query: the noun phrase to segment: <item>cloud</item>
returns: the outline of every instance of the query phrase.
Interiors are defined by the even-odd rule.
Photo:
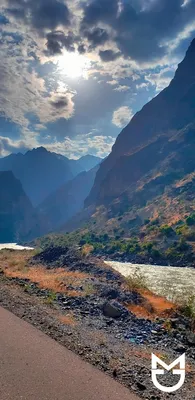
[[[136,85],[136,88],[137,90],[146,89],[148,88],[149,83],[143,82],[141,83]]]
[[[119,85],[118,87],[114,88],[114,91],[123,92],[129,91],[130,89],[130,87],[125,85]]]
[[[79,135],[73,139],[68,137],[63,141],[59,141],[55,140],[51,143],[45,144],[35,139],[30,143],[30,142],[26,140],[22,140],[16,141],[9,138],[0,136],[0,156],[5,157],[11,153],[26,152],[27,150],[35,148],[40,146],[44,146],[48,151],[55,152],[74,159],[79,158],[84,155],[93,154],[103,158],[107,156],[110,152],[115,140],[112,136],[100,136],[94,131],[88,134],[84,135]]]
[[[122,128],[127,124],[128,124],[133,116],[132,110],[127,106],[122,106],[124,107],[121,107],[114,112],[113,115],[112,123],[117,126],[117,127]]]
[[[103,62],[107,62],[114,61],[121,56],[121,53],[119,52],[115,52],[112,50],[103,50],[105,51],[100,51],[99,54],[100,57]]]
[[[34,135],[38,144],[53,145],[54,138],[60,147],[67,136],[74,142],[71,149],[79,152],[75,142],[81,143],[81,133],[91,132],[93,128],[99,131],[90,147],[98,146],[111,145],[103,139],[97,139],[105,132],[108,137],[116,137],[120,130],[143,105],[160,90],[168,85],[174,73],[177,62],[181,61],[195,31],[195,0],[48,0],[1,0],[0,13],[0,55],[1,59],[0,72],[0,111],[2,136],[10,132],[10,137],[17,137],[21,146],[34,144]],[[75,55],[80,69],[78,53],[82,54],[82,60],[88,62],[87,73],[77,78],[70,77]],[[8,144],[14,148],[15,144],[10,142]],[[84,150],[84,142],[80,149]]]
[[[130,2],[125,0],[117,1],[119,0],[92,0],[84,5],[84,12],[83,23],[86,26],[92,26],[95,24],[106,25],[112,30],[112,41],[125,58],[129,57],[139,63],[147,63],[160,60],[168,54],[169,50],[169,40],[174,39],[185,27],[194,21],[195,9],[195,1],[171,0],[154,0],[146,2],[145,0],[135,1]]]
[[[109,40],[109,36],[108,32],[104,29],[99,27],[94,27],[96,28],[89,29],[85,29],[81,30],[83,37],[87,39],[90,45],[90,49],[96,48],[96,47],[104,44]]]
[[[165,67],[167,68],[163,68],[160,72],[156,73],[151,73],[145,76],[145,80],[155,87],[157,92],[161,91],[166,87],[168,86],[170,82],[174,75],[175,71],[175,67]],[[144,84],[141,84],[142,89]],[[147,84],[144,85],[148,86],[147,85]],[[140,86],[139,87],[140,89]]]
[[[70,32],[66,35],[61,31],[52,31],[47,34],[47,44],[46,42],[47,49],[49,54],[53,55],[58,54],[62,54],[62,52],[64,48],[68,51],[70,52],[75,51],[75,47],[74,45],[76,41],[76,39],[75,35],[71,32]]]
[[[17,153],[21,151],[23,152],[28,150],[29,149],[29,145],[22,140],[15,141],[7,137],[0,136],[0,157],[4,157],[10,154],[11,153]]]
[[[103,158],[107,156],[110,152],[115,140],[112,136],[101,136],[93,133],[93,135],[79,135],[73,139],[67,138],[62,142],[57,141],[53,143],[45,146],[47,149],[66,156],[70,158],[78,158],[84,155],[88,154],[92,154]]]
[[[9,14],[19,19],[23,19],[26,24],[29,24],[36,29],[40,31],[47,29],[53,30],[60,26],[69,26],[71,17],[70,12],[67,6],[63,1],[55,0],[8,0],[9,6],[10,6],[7,10]]]
[[[110,80],[112,81],[107,81],[107,84],[114,86],[118,84],[118,81],[116,80]]]

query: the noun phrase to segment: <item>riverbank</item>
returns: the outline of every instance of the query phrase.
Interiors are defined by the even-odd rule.
[[[79,253],[66,248],[51,248],[34,257],[32,252],[12,252],[5,250],[0,253],[1,272],[0,277],[0,304],[7,308],[22,318],[33,324],[85,359],[106,372],[136,392],[145,399],[166,399],[164,395],[155,390],[151,382],[150,373],[151,353],[153,352],[170,361],[176,358],[181,351],[185,351],[190,368],[187,377],[186,384],[178,394],[177,400],[183,399],[192,400],[193,389],[195,348],[192,342],[194,335],[191,329],[189,320],[176,312],[174,305],[142,289],[138,290],[127,285],[125,278],[111,268],[95,258],[87,257],[82,257]],[[173,376],[171,376],[168,383],[173,384]]]
[[[195,269],[193,268],[169,266],[160,266],[148,264],[133,264],[128,262],[124,263],[116,261],[105,260],[105,263],[113,268],[120,273],[125,277],[132,275],[138,272],[147,283],[148,288],[152,291],[157,294],[165,297],[172,301],[177,300],[179,296],[183,298],[191,296],[190,294],[195,296],[195,288],[194,284],[195,280]]]

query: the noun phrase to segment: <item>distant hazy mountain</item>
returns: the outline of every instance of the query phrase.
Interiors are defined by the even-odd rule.
[[[77,160],[78,165],[83,169],[81,170],[88,171],[95,167],[103,161],[103,159],[102,158],[91,155],[86,155]]]
[[[76,176],[75,178],[59,188],[59,189],[46,198],[44,202],[39,206],[37,210],[42,214],[51,222],[52,231],[60,227],[68,220],[83,208],[84,204],[84,201],[90,192],[91,188],[92,188],[99,165],[89,171],[85,171]]]
[[[38,236],[42,235],[45,231],[46,226],[44,226],[44,223],[38,215],[25,193],[19,180],[16,179],[11,171],[7,171],[3,172],[0,172],[0,243],[13,242],[17,242],[20,240],[29,240]]]
[[[97,157],[91,156],[87,156],[83,157],[79,160],[71,160],[61,155],[47,151],[44,147],[41,147],[28,152],[25,154],[12,154],[4,158],[0,158],[0,171],[6,171],[11,170],[14,174],[21,182],[24,190],[34,206],[38,205],[42,202],[53,192],[61,186],[71,180],[77,175],[83,171],[87,171],[97,165],[102,160]]]

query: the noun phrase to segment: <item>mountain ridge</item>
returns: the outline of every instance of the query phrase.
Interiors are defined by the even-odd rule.
[[[88,165],[87,164],[85,169],[85,163],[82,159],[80,165],[79,160],[70,160],[66,157],[62,155],[50,152],[43,147],[28,150],[25,154],[20,153],[16,154],[12,154],[6,157],[0,159],[0,171],[10,170],[14,173],[15,177],[20,180],[27,195],[30,199],[34,207],[37,206],[43,202],[50,194],[58,189],[62,185],[73,179],[73,178],[84,170],[88,170]],[[92,165],[99,163],[99,158],[93,156]],[[88,164],[91,161],[88,159]]]

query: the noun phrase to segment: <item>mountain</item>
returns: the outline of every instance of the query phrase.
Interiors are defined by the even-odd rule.
[[[102,158],[91,155],[86,155],[77,160],[77,164],[83,169],[81,170],[88,171],[92,169],[102,162],[103,160]]]
[[[149,262],[152,258],[157,263],[162,263],[178,265],[195,265],[195,204],[194,200],[195,188],[195,42],[194,39],[186,54],[185,59],[179,65],[171,84],[147,104],[133,118],[117,139],[109,156],[101,164],[96,176],[95,183],[85,203],[85,209],[79,213],[64,226],[64,231],[72,231],[79,228],[82,242],[91,244],[94,248],[106,254],[125,253],[125,259],[136,263]]]
[[[49,152],[45,148],[41,147],[28,152],[25,154],[12,154],[7,157],[0,159],[0,171],[11,170],[14,174],[22,183],[24,190],[34,206],[36,206],[40,203],[51,193],[63,184],[72,179],[76,174],[82,172],[80,166],[76,165],[73,167],[69,160],[64,156]]]
[[[39,216],[35,211],[30,201],[26,195],[21,184],[19,180],[16,179],[11,171],[7,171],[3,172],[0,172],[0,239],[0,243],[13,242],[17,242],[20,240],[29,240],[44,233],[44,223]]]
[[[58,228],[61,226],[83,208],[84,204],[84,201],[88,195],[94,183],[95,177],[99,166],[96,167],[87,172],[85,171],[76,176],[74,179],[63,185],[57,190],[49,196],[45,200],[38,208],[38,212],[44,215],[51,223],[52,231]]]
[[[27,195],[32,202],[33,206],[37,206],[43,202],[51,193],[55,191],[61,186],[71,180],[76,176],[83,171],[87,171],[93,168],[100,163],[103,159],[89,155],[82,157],[78,160],[70,160],[62,155],[47,151],[44,147],[40,147],[29,151],[24,155],[20,153],[16,154],[12,154],[4,158],[0,158],[0,171],[6,171],[10,170],[14,173],[15,177],[20,180]]]
[[[91,204],[109,204],[113,199],[118,197],[123,192],[132,185],[138,184],[138,181],[154,169],[160,168],[158,163],[162,163],[165,159],[175,152],[175,159],[177,158],[178,147],[182,150],[182,146],[187,147],[194,138],[195,106],[195,38],[188,50],[185,58],[178,68],[174,78],[168,87],[165,89],[156,97],[143,107],[143,109],[134,116],[128,125],[121,133],[118,137],[110,155],[103,161],[97,174],[94,186],[85,204],[87,206]],[[194,168],[193,159],[190,170]],[[185,158],[187,163],[188,151]]]

